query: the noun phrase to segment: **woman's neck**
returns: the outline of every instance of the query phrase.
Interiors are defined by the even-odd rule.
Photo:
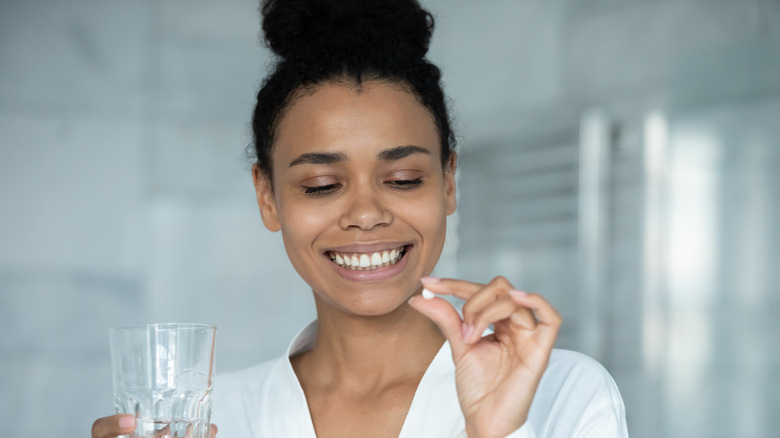
[[[445,340],[438,328],[428,319],[407,305],[403,305],[390,314],[370,317],[350,315],[328,308],[317,302],[318,328],[315,345],[313,349],[293,359],[293,366],[302,383],[327,386],[361,392],[381,391],[385,387],[404,383],[421,377]]]

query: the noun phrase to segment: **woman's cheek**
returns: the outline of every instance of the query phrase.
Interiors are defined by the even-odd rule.
[[[280,208],[284,221],[293,224],[297,227],[304,226],[321,225],[323,220],[333,209],[330,204],[324,206],[319,203],[317,199],[298,199],[294,196],[288,196],[288,201],[281,204]]]

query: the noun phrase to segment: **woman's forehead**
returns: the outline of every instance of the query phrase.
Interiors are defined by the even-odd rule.
[[[377,154],[379,150],[395,147],[412,145],[430,149],[437,157],[440,153],[438,131],[433,117],[414,95],[399,87],[377,82],[368,82],[359,87],[330,84],[320,86],[312,92],[299,97],[289,107],[279,125],[274,150],[277,163],[286,166],[296,157],[308,152],[330,152],[350,155],[361,152]]]

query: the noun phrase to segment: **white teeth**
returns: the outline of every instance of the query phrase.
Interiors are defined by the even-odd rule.
[[[386,250],[379,252],[347,255],[347,254],[331,252],[328,257],[335,263],[345,268],[353,270],[371,270],[380,268],[397,263],[399,259],[403,256],[402,248],[397,249]]]

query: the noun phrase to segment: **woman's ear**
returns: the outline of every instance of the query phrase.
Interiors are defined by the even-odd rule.
[[[255,162],[252,167],[252,176],[259,208],[262,219],[264,224],[267,229],[273,232],[279,231],[281,227],[278,216],[277,208],[270,177],[263,172]]]
[[[444,184],[446,208],[446,214],[449,215],[455,212],[457,205],[455,175],[457,160],[457,154],[453,151],[450,155],[449,159],[444,168]]]

